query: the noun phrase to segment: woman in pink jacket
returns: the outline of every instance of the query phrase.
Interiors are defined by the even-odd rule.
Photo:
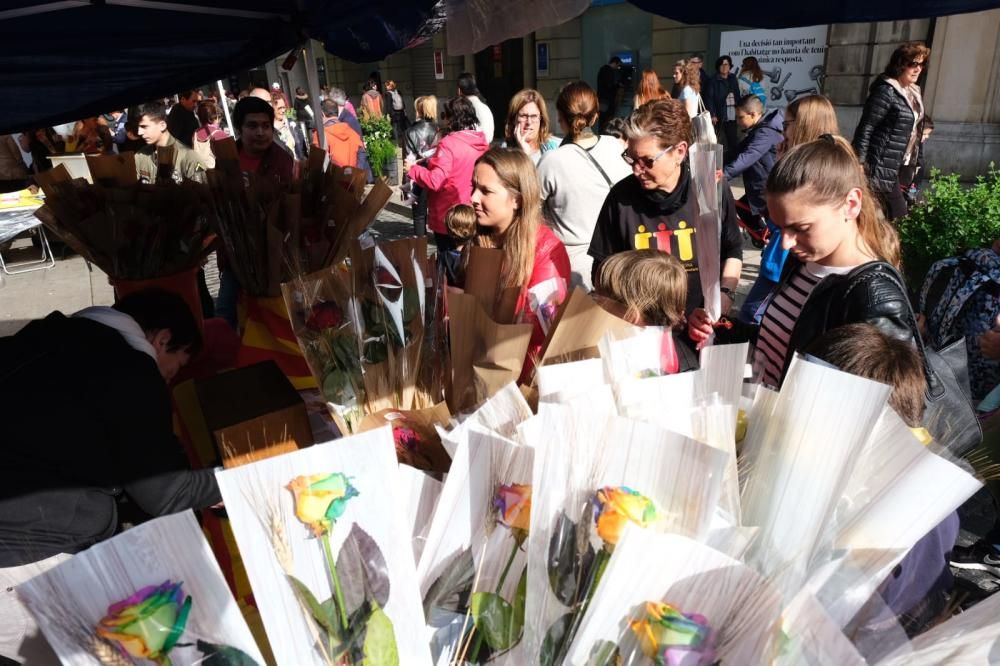
[[[478,122],[474,107],[468,100],[461,96],[447,101],[442,113],[441,136],[435,154],[426,161],[426,166],[411,160],[406,162],[407,173],[413,182],[428,190],[428,227],[433,231],[439,254],[454,249],[454,242],[448,235],[444,220],[447,212],[454,205],[471,203],[472,181],[476,160],[488,150],[489,146],[483,133],[475,129]]]

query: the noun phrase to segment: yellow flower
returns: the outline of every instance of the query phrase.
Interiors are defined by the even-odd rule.
[[[632,522],[642,527],[647,527],[655,522],[660,517],[655,505],[649,498],[629,488],[623,486],[616,488],[607,486],[596,493],[596,520],[598,536],[610,546],[616,545],[626,522]]]
[[[292,480],[287,487],[294,495],[296,517],[310,528],[317,537],[328,532],[345,511],[347,500],[358,495],[358,490],[351,485],[347,476],[341,473],[300,476]]]

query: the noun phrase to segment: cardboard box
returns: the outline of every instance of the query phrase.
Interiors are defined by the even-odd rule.
[[[311,427],[304,401],[273,361],[264,362],[230,371],[195,382],[195,388],[207,429],[211,434],[224,467],[229,468],[294,451],[314,443]]]

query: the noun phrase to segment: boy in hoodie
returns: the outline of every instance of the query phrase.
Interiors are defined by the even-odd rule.
[[[783,110],[777,109],[765,114],[764,106],[756,95],[746,95],[738,102],[736,110],[736,124],[747,133],[734,152],[735,157],[725,165],[724,174],[729,181],[742,174],[746,194],[745,199],[755,219],[766,221],[768,217],[766,208],[765,187],[769,174],[777,159],[777,147],[783,140]],[[757,314],[761,304],[779,280],[785,254],[778,244],[767,247],[778,251],[762,255],[760,274],[745,301],[738,316],[741,321],[751,323],[757,320]],[[772,233],[776,233],[776,227],[772,227]]]
[[[340,111],[336,103],[328,97],[321,105],[323,116],[323,129],[326,139],[328,153],[332,162],[343,167],[357,167],[359,152],[363,146],[361,136],[347,123],[339,120]],[[318,135],[314,133],[313,140],[313,145],[319,146]]]

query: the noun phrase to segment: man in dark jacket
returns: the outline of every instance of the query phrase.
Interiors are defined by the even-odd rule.
[[[196,108],[201,98],[201,93],[197,90],[188,90],[178,94],[178,103],[172,107],[167,118],[167,128],[173,137],[189,148],[193,148],[194,134],[200,128],[200,124],[195,113]]]
[[[769,174],[777,159],[776,151],[783,138],[783,111],[779,108],[764,115],[764,108],[757,96],[747,95],[740,99],[736,112],[736,123],[746,132],[746,136],[739,144],[732,159],[725,165],[724,174],[729,181],[742,174],[748,204],[755,216],[766,216],[765,186]]]
[[[609,59],[608,63],[602,66],[598,73],[597,92],[600,110],[599,121],[599,128],[603,128],[608,121],[616,115],[619,96],[622,85],[619,73],[622,62],[620,57],[614,56]]]
[[[740,96],[737,77],[731,73],[732,67],[732,59],[727,55],[719,58],[716,62],[716,73],[708,78],[702,90],[702,97],[715,125],[717,137],[724,147],[726,161],[732,158],[738,142],[737,125],[735,115],[735,109]]]
[[[114,308],[92,306],[69,317],[57,312],[31,323],[12,337],[0,338],[0,404],[4,405],[3,445],[0,449],[0,622],[0,657],[49,664],[30,646],[40,642],[36,629],[12,590],[14,586],[118,532],[122,522],[209,507],[222,501],[212,469],[190,471],[173,431],[168,382],[201,346],[201,336],[192,313],[179,295],[151,289],[124,297]]]

